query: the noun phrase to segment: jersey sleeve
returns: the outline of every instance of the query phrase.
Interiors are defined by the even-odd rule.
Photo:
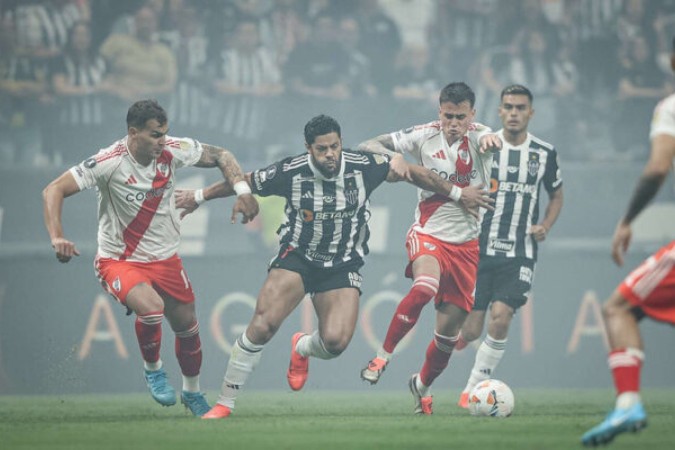
[[[114,169],[118,164],[117,160],[105,158],[106,152],[102,151],[86,159],[80,163],[72,167],[69,171],[73,176],[80,190],[89,189],[96,187],[100,179],[107,179]]]
[[[390,157],[386,155],[362,152],[362,154],[368,158],[368,164],[365,170],[364,183],[366,188],[366,192],[368,196],[372,193],[372,191],[385,181],[390,170]]]
[[[475,122],[470,124],[469,129],[469,135],[470,143],[474,148],[479,149],[480,141],[482,137],[493,132],[491,128],[487,126],[480,123]]]
[[[553,149],[548,156],[544,175],[542,181],[547,192],[552,193],[561,187],[563,182],[559,164],[557,151]]]
[[[407,153],[414,157],[417,162],[421,161],[420,150],[422,145],[430,136],[439,132],[440,128],[440,121],[435,121],[426,124],[414,126],[391,133],[390,135],[393,141],[395,150],[400,153]]]
[[[675,137],[675,94],[658,103],[654,110],[649,137],[652,139],[661,134],[671,135]]]
[[[283,170],[283,161],[279,161],[265,168],[256,170],[251,174],[252,182],[252,192],[263,197],[272,195],[285,196],[287,183],[286,182],[287,176],[284,175]]]
[[[168,151],[172,153],[176,168],[192,166],[198,162],[202,156],[203,148],[202,144],[198,141],[194,139],[185,137],[179,138],[171,137],[167,137],[165,147]]]

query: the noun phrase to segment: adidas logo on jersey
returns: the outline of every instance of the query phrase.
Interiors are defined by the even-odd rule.
[[[135,184],[138,182],[132,174],[125,182],[124,184],[129,185]]]
[[[433,154],[432,157],[433,158],[445,160],[447,159],[445,154],[443,150],[439,150],[439,151]]]
[[[313,193],[311,191],[307,191],[306,193],[301,196],[301,198],[306,199],[313,199]]]

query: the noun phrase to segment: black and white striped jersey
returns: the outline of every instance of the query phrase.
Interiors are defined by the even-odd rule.
[[[542,185],[549,194],[562,187],[562,180],[557,153],[552,145],[537,138],[529,133],[524,143],[518,146],[512,146],[504,139],[503,130],[498,132],[503,142],[503,149],[494,155],[492,164],[490,194],[495,201],[495,211],[484,210],[481,223],[480,244],[481,255],[501,257],[518,257],[537,260],[537,243],[529,232],[530,226],[539,222],[539,193]]]
[[[276,195],[286,198],[285,214],[287,218],[278,231],[281,247],[288,251],[295,251],[316,267],[337,267],[346,263],[359,262],[368,252],[369,229],[367,223],[370,217],[369,196],[386,178],[389,171],[389,157],[381,155],[343,149],[340,171],[334,178],[325,178],[313,164],[308,153],[284,159],[266,168],[254,171],[252,175],[253,193],[263,196]]]
[[[105,60],[97,54],[94,58],[79,61],[66,53],[54,63],[51,69],[52,77],[57,74],[62,74],[70,86],[95,88],[102,83],[106,73],[106,67]],[[80,126],[85,125],[100,125],[104,123],[103,112],[103,97],[98,94],[66,96],[59,98],[59,118],[62,125]]]

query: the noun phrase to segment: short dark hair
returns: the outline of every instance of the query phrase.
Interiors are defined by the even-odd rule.
[[[534,103],[533,102],[533,96],[530,90],[526,87],[522,85],[517,84],[513,84],[506,87],[501,91],[500,100],[504,100],[503,99],[505,95],[524,95],[528,97],[530,104]]]
[[[444,87],[441,91],[439,98],[439,103],[442,104],[448,102],[458,105],[465,101],[469,101],[471,107],[473,108],[475,101],[475,94],[471,88],[464,82],[452,82]]]
[[[146,100],[141,100],[136,102],[129,108],[126,120],[128,129],[130,127],[141,129],[145,128],[147,121],[153,119],[158,120],[160,127],[167,123],[168,119],[165,111],[155,99],[148,99]]]
[[[305,142],[309,145],[313,144],[317,136],[320,136],[328,134],[335,131],[340,139],[341,137],[341,129],[339,123],[332,117],[323,114],[314,117],[308,121],[304,128],[304,132]]]

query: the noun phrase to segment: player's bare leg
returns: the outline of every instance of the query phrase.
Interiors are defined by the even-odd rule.
[[[639,393],[640,372],[644,358],[642,341],[637,319],[632,306],[617,289],[603,306],[603,312],[611,349],[608,360],[617,393],[616,406],[607,416],[603,422],[590,430],[582,436],[582,443],[587,446],[603,445],[612,441],[616,435],[625,432],[638,432],[647,425],[647,417],[643,407]]]
[[[483,331],[486,313],[484,310],[472,310],[467,317],[461,329],[458,342],[455,347],[455,351],[459,351],[465,348],[470,343],[474,341],[480,337]]]
[[[166,373],[162,367],[162,362],[160,358],[160,352],[162,332],[162,323],[164,316],[164,302],[160,295],[147,283],[140,283],[132,288],[127,295],[125,302],[128,307],[136,313],[135,329],[139,345],[144,362],[144,375],[149,389],[153,398],[163,406],[170,406],[176,403],[176,397],[175,390],[168,382]]]
[[[211,410],[202,417],[205,419],[224,418],[230,415],[234,407],[238,392],[242,388],[260,360],[263,347],[274,335],[287,316],[293,311],[304,297],[305,293],[302,279],[298,273],[282,269],[271,269],[258,297],[254,314],[246,330],[237,340],[233,346],[225,374],[220,395],[216,404]]]
[[[199,325],[196,315],[194,302],[186,303],[181,302],[167,295],[164,295],[165,309],[165,314],[175,334],[175,350],[177,359],[181,368],[183,384],[181,395],[181,401],[192,414],[199,417],[203,416],[210,408],[200,388],[199,377],[202,361],[202,355],[201,342],[199,334]]]
[[[491,303],[488,322],[488,330],[485,339],[480,345],[476,354],[474,364],[471,371],[470,376],[464,389],[461,394],[458,405],[463,408],[468,408],[468,404],[469,394],[475,385],[482,381],[489,379],[503,357],[507,341],[508,331],[515,311],[512,307],[500,301],[495,301]],[[463,332],[466,328],[466,323],[462,328]]]
[[[316,293],[312,299],[318,318],[318,330],[311,335],[296,333],[292,341],[291,358],[287,375],[289,385],[294,390],[300,390],[304,385],[307,379],[309,358],[314,357],[326,360],[335,358],[341,354],[347,347],[352,338],[358,318],[359,293],[356,288],[347,287]]]

